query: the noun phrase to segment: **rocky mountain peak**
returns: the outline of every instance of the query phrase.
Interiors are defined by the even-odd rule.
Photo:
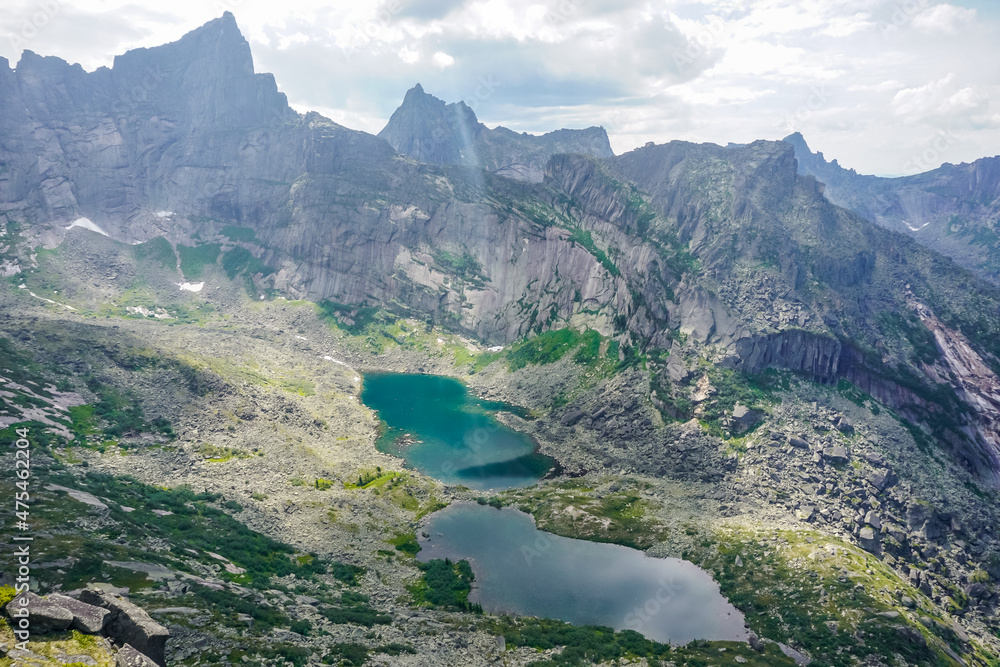
[[[187,33],[175,42],[151,48],[137,48],[115,57],[114,68],[137,60],[144,61],[149,57],[162,58],[167,55],[179,60],[179,65],[189,65],[198,61],[214,60],[218,66],[218,73],[232,74],[236,73],[253,74],[252,56],[249,45],[238,26],[234,15],[227,11],[221,16]]]
[[[546,162],[557,153],[579,153],[603,158],[614,155],[604,128],[592,127],[581,130],[560,129],[541,135],[518,133],[501,126],[491,129],[479,121],[474,111],[464,102],[448,103],[426,92],[419,83],[406,92],[402,102],[378,136],[386,140],[395,150],[421,162],[440,165],[458,164],[475,168],[483,168],[514,179],[535,182],[542,182]]]
[[[425,92],[419,82],[405,94],[402,104],[391,116],[386,126],[378,135],[390,143],[394,149],[419,161],[434,164],[474,164],[475,160],[472,145],[475,135],[484,128],[478,121],[473,111],[465,103],[447,104],[442,100]]]

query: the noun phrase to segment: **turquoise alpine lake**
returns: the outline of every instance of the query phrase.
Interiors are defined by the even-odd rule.
[[[386,427],[377,444],[378,450],[403,458],[407,465],[439,480],[479,490],[523,487],[535,483],[554,467],[554,459],[536,453],[536,447],[530,438],[499,423],[493,415],[502,409],[527,416],[523,409],[497,402],[485,401],[472,396],[460,381],[447,377],[421,374],[369,373],[364,376],[361,401],[376,411]]]
[[[480,603],[485,611],[556,619],[579,625],[597,625],[634,630],[657,642],[680,644],[696,639],[745,641],[748,637],[742,613],[727,601],[710,575],[695,565],[679,559],[647,557],[643,552],[622,546],[561,537],[537,529],[531,516],[511,508],[500,509],[460,501],[429,516],[421,532],[418,559],[424,562],[438,558],[469,561],[476,576],[470,601]]]

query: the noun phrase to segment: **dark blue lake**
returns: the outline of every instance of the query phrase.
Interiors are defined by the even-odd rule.
[[[460,484],[477,490],[515,488],[534,484],[553,468],[554,459],[538,454],[530,438],[499,423],[494,416],[498,410],[520,411],[517,407],[481,400],[471,395],[460,381],[448,377],[416,374],[370,373],[364,376],[361,401],[376,411],[386,427],[377,444],[379,450],[403,458],[408,466],[449,484]]]
[[[643,552],[622,546],[561,537],[537,530],[531,516],[511,508],[497,509],[472,503],[455,503],[427,518],[418,559],[425,562],[435,558],[468,559],[476,576],[471,601],[480,603],[486,611],[557,619],[580,625],[604,625],[618,630],[632,629],[657,642],[686,643],[694,639],[746,641],[743,615],[724,598],[712,577],[694,564],[679,559],[647,557]]]

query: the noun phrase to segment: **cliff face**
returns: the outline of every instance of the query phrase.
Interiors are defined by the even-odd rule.
[[[419,161],[439,165],[461,165],[484,169],[511,178],[532,182],[541,182],[548,159],[554,155],[564,153],[579,153],[601,158],[614,155],[604,128],[594,127],[581,130],[562,129],[537,136],[525,133],[519,134],[501,126],[491,130],[479,122],[474,112],[463,102],[449,104],[427,93],[418,84],[406,93],[402,104],[393,114],[378,136],[386,140],[394,149]]]
[[[348,311],[366,303],[429,318],[493,343],[505,343],[536,332],[567,326],[588,326],[617,339],[624,351],[683,348],[750,374],[775,366],[797,371],[819,382],[855,381],[895,408],[942,405],[939,382],[969,408],[944,435],[974,468],[999,468],[1000,441],[987,433],[993,410],[970,407],[991,401],[1000,351],[1000,291],[904,236],[878,227],[827,200],[817,179],[797,173],[796,150],[787,143],[763,141],[732,147],[674,142],[611,157],[604,130],[562,131],[537,137],[484,128],[465,105],[446,105],[415,87],[382,132],[406,157],[381,138],[344,128],[316,114],[296,115],[267,75],[255,74],[247,44],[229,13],[167,46],[130,52],[95,73],[26,52],[16,70],[0,62],[0,211],[32,244],[58,245],[72,222],[83,216],[116,240],[132,243],[163,235],[176,245],[219,244],[223,264],[261,291],[270,288],[292,297],[338,302]],[[976,358],[977,391],[950,378],[953,359],[973,359],[926,342],[935,321],[957,336]],[[5,274],[22,269],[15,260],[3,259]],[[915,299],[937,319],[920,316]],[[241,251],[254,263],[230,261]]]
[[[813,153],[799,132],[783,139],[794,147],[800,173],[814,176],[826,185],[825,193],[831,202],[849,209],[885,228],[911,236],[922,244],[952,258],[959,264],[994,282],[1000,282],[1000,170],[1000,157],[983,158],[970,164],[947,164],[928,172],[902,178],[884,178],[859,174],[841,167],[835,159],[829,163],[821,153]]]
[[[154,212],[187,204],[191,210],[214,211],[224,208],[241,175],[231,169],[254,151],[269,175],[283,174],[296,159],[266,140],[272,128],[297,118],[277,89],[272,75],[254,75],[249,46],[240,33],[230,13],[172,44],[133,51],[116,58],[113,70],[102,68],[89,74],[56,58],[43,58],[26,50],[14,72],[0,62],[0,204],[11,219],[20,216],[36,222],[65,222],[86,216],[124,240],[143,239],[164,230]]]

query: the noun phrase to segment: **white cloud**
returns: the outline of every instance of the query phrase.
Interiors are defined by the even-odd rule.
[[[21,48],[65,58],[92,71],[126,49],[168,42],[230,9],[250,43],[258,71],[270,71],[297,110],[315,109],[350,127],[377,132],[414,82],[447,101],[472,100],[482,120],[527,132],[604,124],[617,152],[651,141],[683,140],[723,142],[782,137],[789,127],[803,132],[811,145],[866,173],[897,173],[914,151],[914,137],[933,137],[939,128],[958,127],[962,135],[949,150],[948,160],[962,161],[1000,152],[1000,69],[982,66],[1000,56],[995,13],[971,9],[971,0],[623,0],[360,0],[332,3],[322,0],[276,3],[271,0],[176,0],[155,5],[149,0],[61,0],[58,11],[24,40],[24,26],[44,0],[5,0],[0,22],[0,54],[16,62]]]
[[[952,122],[971,111],[982,111],[989,102],[989,96],[971,86],[957,87],[955,73],[950,73],[945,77],[936,81],[932,81],[922,86],[904,89],[897,92],[892,101],[894,113],[898,116],[919,120],[931,117],[952,117]]]
[[[441,51],[433,53],[432,61],[436,67],[443,69],[449,67],[454,64],[455,60],[454,58],[448,54]]]
[[[976,10],[958,7],[947,3],[933,6],[915,16],[912,22],[915,28],[929,33],[940,32],[951,34],[957,33],[962,25],[970,24],[976,20],[977,14]]]

